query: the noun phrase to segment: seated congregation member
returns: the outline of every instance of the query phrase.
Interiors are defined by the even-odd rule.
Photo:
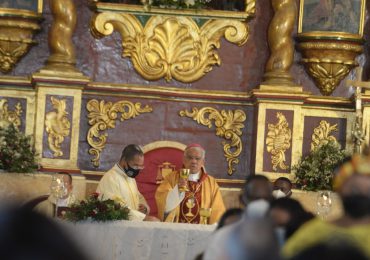
[[[100,194],[100,199],[111,199],[119,201],[130,209],[129,218],[131,220],[136,220],[157,221],[158,219],[149,215],[149,207],[145,199],[138,189],[135,178],[144,167],[144,155],[142,150],[138,145],[130,144],[123,149],[120,161],[104,174],[98,185],[96,192]]]
[[[76,202],[76,198],[74,194],[73,195],[73,190],[72,177],[69,173],[65,172],[59,172],[57,177],[61,177],[63,181],[65,189],[66,189],[66,194],[61,198],[57,198],[53,195],[50,195],[48,200],[59,207],[68,207],[72,204]]]
[[[273,195],[276,199],[284,197],[290,197],[292,194],[292,183],[288,178],[284,177],[280,177],[276,179],[273,185]]]
[[[303,225],[286,243],[283,249],[283,255],[288,258],[293,257],[309,247],[314,246],[320,243],[330,243],[331,241],[341,239],[341,241],[359,248],[370,259],[370,165],[370,158],[358,155],[355,155],[350,162],[344,163],[334,178],[333,187],[338,192],[343,204],[344,212],[344,216],[332,221],[323,221],[318,218],[310,221]]]
[[[225,211],[224,203],[220,192],[219,187],[214,178],[204,171],[205,155],[205,150],[198,144],[191,144],[185,148],[183,159],[184,168],[190,169],[190,174],[188,180],[180,177],[180,172],[175,172],[168,174],[157,189],[155,196],[158,209],[159,218],[164,221],[197,224],[199,224],[201,219],[201,210],[211,210],[210,214],[207,220],[208,225],[216,223]],[[187,186],[189,190],[180,192],[179,187]]]

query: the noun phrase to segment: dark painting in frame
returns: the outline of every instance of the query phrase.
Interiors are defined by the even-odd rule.
[[[300,5],[299,26],[298,33],[319,32],[339,33],[357,35],[363,36],[363,32],[365,9],[365,0],[301,0]]]
[[[43,0],[0,0],[0,9],[2,8],[13,9],[22,10],[26,10],[38,13],[42,13],[42,10]]]

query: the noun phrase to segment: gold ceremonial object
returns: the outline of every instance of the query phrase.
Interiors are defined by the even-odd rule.
[[[206,224],[204,225],[208,224],[208,220],[211,214],[212,210],[212,208],[201,208],[200,211],[200,224]]]
[[[180,178],[185,179],[187,182],[190,173],[190,169],[181,169],[180,172]],[[189,190],[187,183],[185,186],[183,186],[179,187],[179,191],[182,192],[190,191]]]

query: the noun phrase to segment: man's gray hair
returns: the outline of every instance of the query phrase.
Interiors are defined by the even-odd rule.
[[[203,148],[199,147],[192,147],[185,149],[184,154],[184,156],[187,156],[187,152],[191,149],[195,149],[199,151],[200,152],[201,152],[202,159],[205,159],[206,152]]]

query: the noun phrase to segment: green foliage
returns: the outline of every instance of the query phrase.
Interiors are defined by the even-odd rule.
[[[121,206],[121,204],[115,201],[110,199],[106,200],[99,200],[99,193],[93,193],[86,201],[82,200],[81,202],[73,204],[70,208],[66,213],[64,217],[67,220],[75,222],[86,220],[99,221],[127,220],[129,217],[129,208]]]
[[[331,141],[327,143],[323,144],[318,147],[296,165],[293,166],[292,169],[295,174],[296,178],[296,183],[301,189],[306,190],[312,191],[323,190],[332,190],[332,186],[333,174],[334,169],[349,155],[346,151],[341,149],[340,145],[336,142]]]
[[[151,6],[157,6],[165,8],[171,8],[184,9],[189,8],[198,9],[203,8],[207,6],[207,3],[211,2],[211,0],[147,0],[147,4]]]
[[[35,157],[36,153],[31,143],[31,136],[26,136],[21,132],[16,129],[13,124],[9,124],[8,128],[0,128],[0,168],[8,172],[28,173],[33,172],[38,168]]]

